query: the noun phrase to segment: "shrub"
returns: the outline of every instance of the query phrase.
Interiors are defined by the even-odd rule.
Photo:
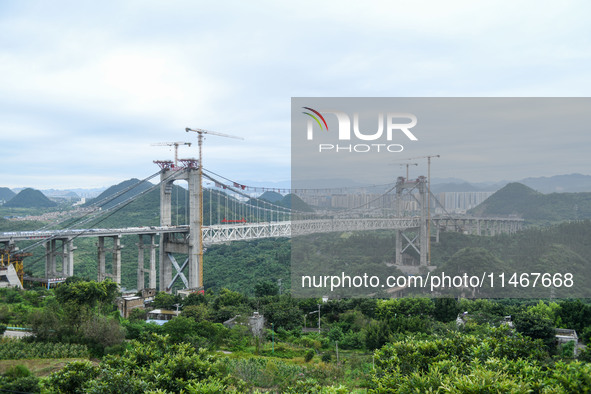
[[[575,341],[570,341],[562,345],[561,350],[561,356],[565,358],[574,358]]]
[[[311,349],[307,351],[305,355],[305,362],[310,362],[313,358],[315,354],[314,350]]]
[[[332,355],[329,353],[324,353],[321,358],[322,361],[326,363],[327,363],[331,362],[332,358]]]
[[[31,373],[26,366],[19,364],[9,368],[4,374],[4,376],[9,378],[12,379],[22,378],[27,377],[31,375]]]

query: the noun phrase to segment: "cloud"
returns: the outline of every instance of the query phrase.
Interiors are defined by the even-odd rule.
[[[100,179],[110,180],[152,173],[152,160],[171,153],[150,148],[150,142],[197,140],[183,131],[185,127],[204,128],[245,137],[244,143],[209,138],[206,143],[206,164],[232,178],[260,179],[264,172],[275,181],[289,178],[290,98],[294,96],[469,96],[587,95],[591,81],[588,48],[591,38],[586,16],[590,7],[586,2],[575,2],[557,7],[550,1],[485,2],[403,2],[375,1],[370,3],[301,1],[296,3],[265,1],[256,4],[234,1],[215,3],[184,1],[107,1],[98,3],[30,1],[0,6],[0,132],[6,144],[1,148],[0,166],[10,169],[11,177],[3,177],[6,186],[20,187],[19,179],[30,180],[31,170],[44,168],[38,187],[83,187]],[[512,175],[491,169],[481,176],[500,178]]]

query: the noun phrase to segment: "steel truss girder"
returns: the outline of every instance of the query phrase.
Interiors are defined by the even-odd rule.
[[[300,235],[311,234],[316,230],[320,232],[347,231],[385,229],[405,229],[418,226],[418,218],[414,217],[402,218],[376,219],[325,219],[294,221],[274,222],[228,225],[215,225],[202,228],[203,241],[210,244],[230,241],[271,237],[290,237],[293,230],[293,235]],[[167,226],[159,227],[108,229],[25,231],[0,233],[0,242],[13,242],[23,240],[47,239],[73,237],[90,237],[124,235],[171,233],[189,233],[189,226]],[[489,234],[485,230],[495,229],[495,233],[515,233],[523,227],[524,219],[512,218],[487,218],[453,217],[448,218],[431,218],[435,226],[456,227],[459,221],[466,225],[467,229],[476,234],[479,226],[483,235]]]

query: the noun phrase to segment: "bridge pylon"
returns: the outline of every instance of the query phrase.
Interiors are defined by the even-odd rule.
[[[396,265],[406,265],[404,259],[404,252],[410,247],[415,250],[419,257],[419,266],[428,266],[427,255],[428,257],[428,228],[427,201],[428,195],[427,184],[427,180],[423,175],[415,180],[409,180],[402,177],[398,177],[396,185],[396,208],[398,217],[402,218],[405,211],[412,210],[405,204],[414,205],[416,202],[416,207],[419,211],[420,221],[419,227],[410,227],[404,230],[400,229],[396,230],[396,244],[395,261]],[[407,200],[403,199],[403,194],[406,190],[413,200]],[[412,194],[414,190],[418,191],[418,199]]]
[[[159,290],[170,292],[173,285],[179,277],[183,282],[186,288],[194,289],[202,287],[202,262],[203,250],[201,230],[202,224],[202,202],[201,171],[197,160],[182,160],[185,168],[179,169],[178,167],[166,166],[162,168],[161,177],[160,200],[160,226],[172,226],[172,195],[173,183],[178,180],[184,180],[188,182],[189,214],[189,233],[184,232],[174,233],[161,233],[160,238],[160,275]],[[186,260],[180,265],[173,254],[182,254],[187,255]],[[182,272],[188,265],[188,277]],[[173,277],[173,267],[176,272]]]

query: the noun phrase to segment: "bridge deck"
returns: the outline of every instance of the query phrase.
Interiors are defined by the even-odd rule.
[[[397,218],[321,219],[311,220],[251,223],[239,223],[204,226],[201,230],[204,244],[213,244],[232,241],[277,237],[287,237],[317,233],[378,230],[385,229],[407,229],[420,227],[421,221],[419,217]],[[135,227],[115,229],[81,229],[7,232],[0,233],[0,242],[9,242],[27,240],[38,240],[55,238],[62,239],[78,237],[106,237],[128,235],[172,233],[188,233],[190,229],[186,226],[157,226]],[[524,220],[516,218],[495,218],[449,217],[447,218],[432,218],[434,223],[448,226],[453,222],[472,227],[482,224],[496,224],[509,223],[520,227]]]

